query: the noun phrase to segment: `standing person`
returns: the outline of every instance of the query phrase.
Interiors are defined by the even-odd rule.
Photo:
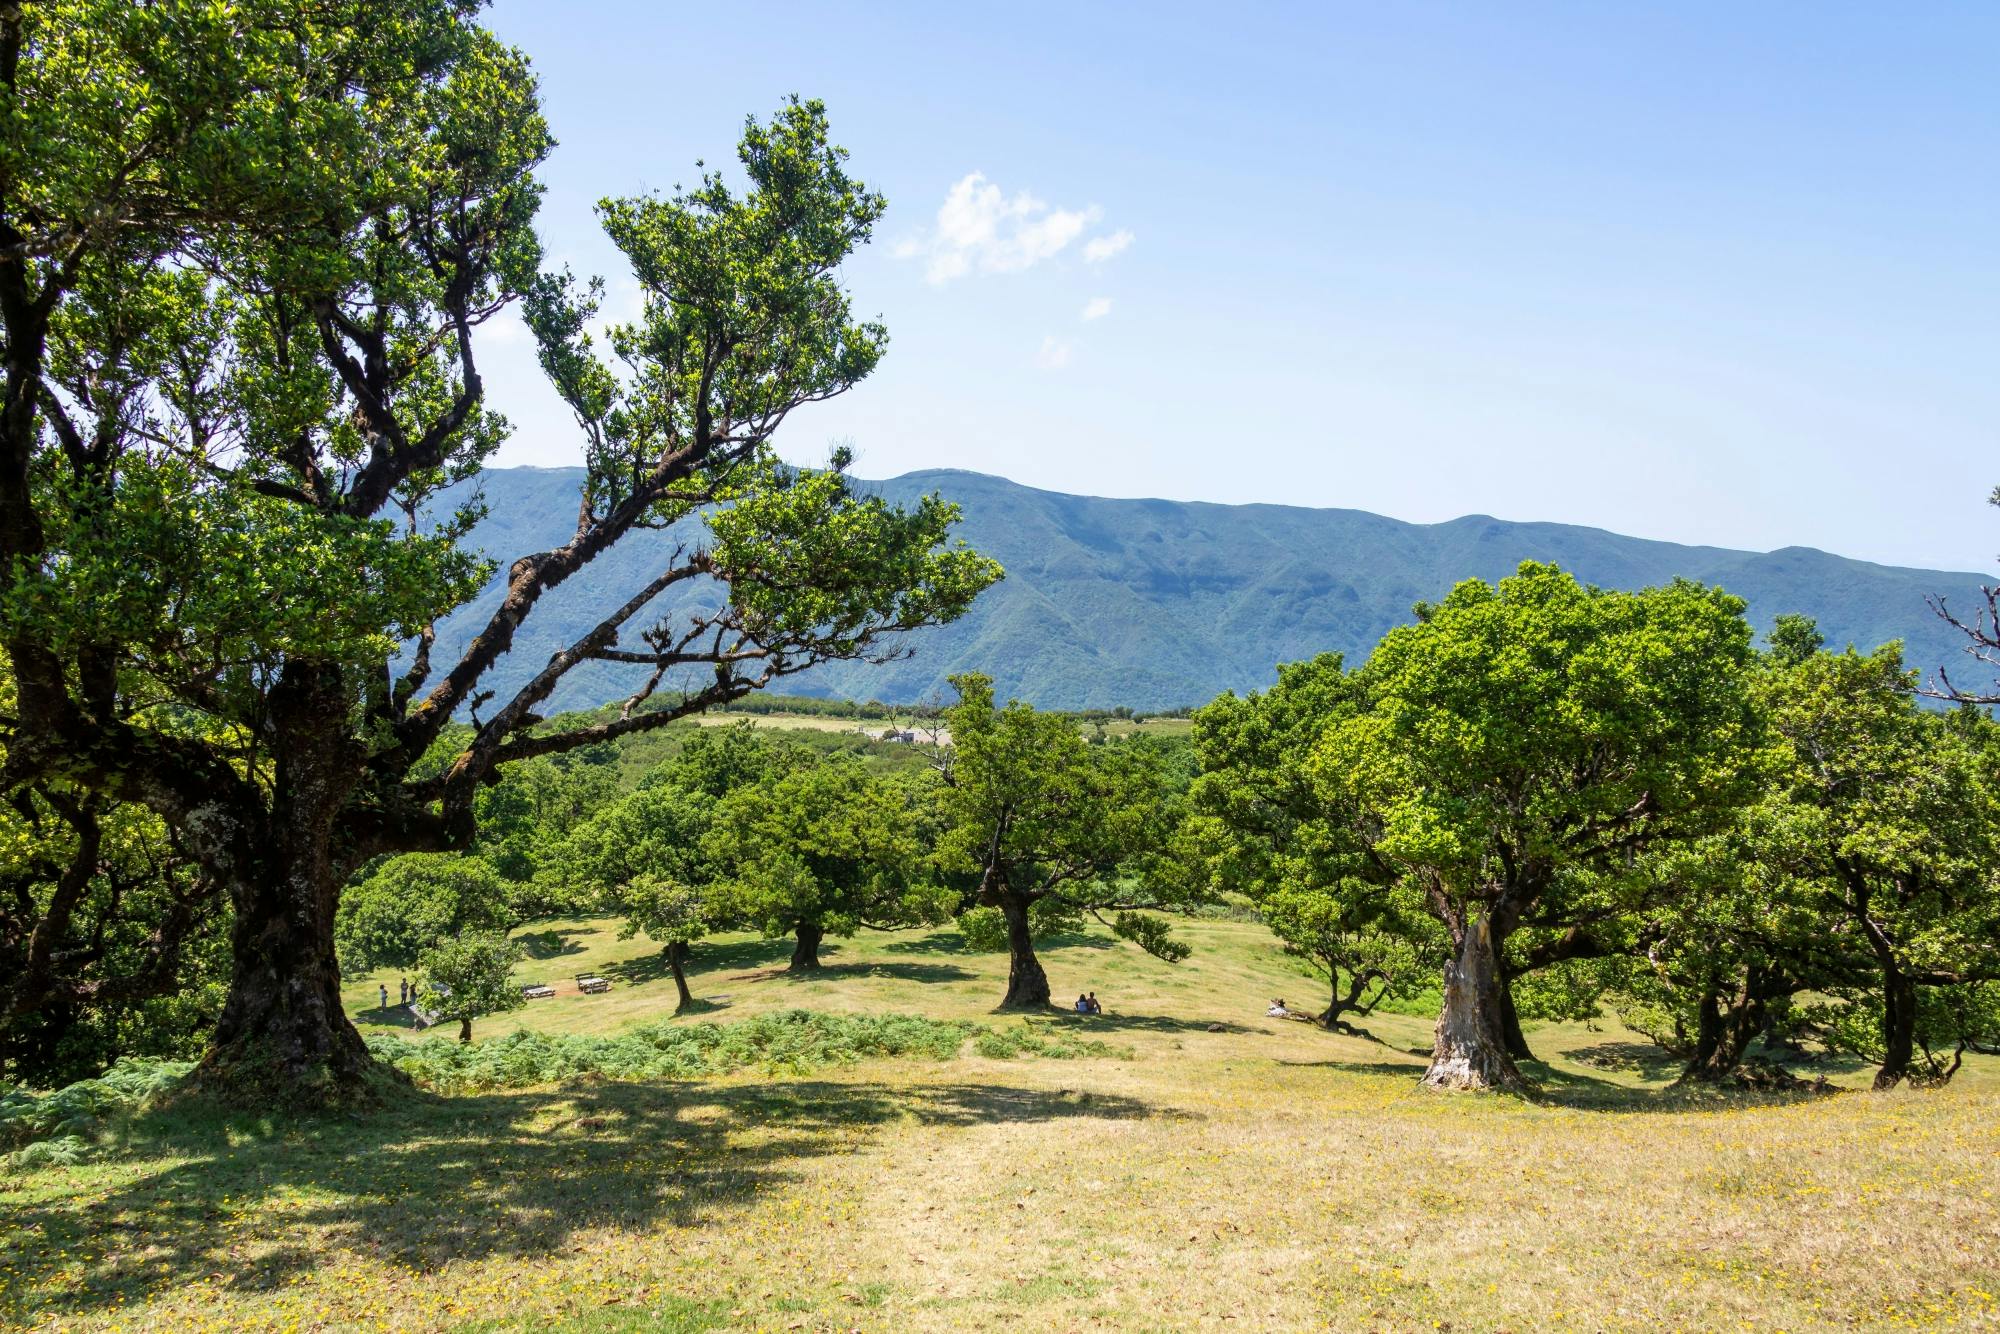
[[[379,985],[380,999],[380,1008],[384,1011],[388,1010],[387,999],[386,984]]]
[[[405,1005],[409,1004],[411,998],[409,986],[406,979],[399,978],[399,991],[400,1003]]]

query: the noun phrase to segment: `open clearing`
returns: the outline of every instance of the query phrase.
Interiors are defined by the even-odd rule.
[[[697,1330],[702,1329],[1770,1329],[2000,1326],[2000,1062],[1975,1060],[1948,1091],[1785,1098],[1669,1091],[1672,1063],[1615,1025],[1532,1028],[1543,1102],[1419,1093],[1427,1019],[1377,1015],[1378,1044],[1261,1017],[1267,998],[1318,999],[1259,926],[1211,920],[1187,928],[1197,954],[1173,967],[1098,935],[1066,941],[1044,956],[1059,997],[1094,988],[1112,1012],[1087,1026],[1132,1058],[881,1061],[794,1077],[753,1074],[693,1082],[585,1085],[447,1098],[415,1094],[369,1119],[282,1126],[185,1114],[144,1119],[96,1162],[0,1179],[0,1321],[61,1329]],[[1003,988],[1004,956],[965,953],[950,931],[830,940],[824,976],[799,982],[781,972],[788,944],[735,937],[699,949],[694,987],[716,1007],[682,1022],[727,1021],[766,1010],[897,1011],[1015,1026],[989,1010]],[[531,926],[527,981],[598,970],[615,980],[609,995],[565,994],[477,1027],[482,1040],[516,1026],[604,1032],[670,1011],[673,988],[645,940],[618,941],[612,920]],[[353,981],[352,1008],[368,1028],[379,978]],[[1851,1088],[1868,1072],[1829,1066]]]

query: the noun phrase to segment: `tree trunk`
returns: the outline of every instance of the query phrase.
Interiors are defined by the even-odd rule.
[[[458,1040],[463,1044],[469,1044],[472,1039],[472,1020],[470,1016],[461,1017],[461,1026]]]
[[[197,1087],[225,1101],[245,1105],[315,1108],[370,1102],[377,1096],[378,1067],[343,1010],[333,930],[338,899],[355,859],[334,849],[335,824],[362,768],[344,732],[348,703],[337,667],[293,661],[270,697],[275,758],[270,815],[218,804],[188,823],[208,869],[228,883],[234,909],[231,982],[221,1017],[194,1078]]]
[[[669,944],[666,950],[667,961],[678,992],[676,1014],[684,1012],[692,1006],[693,998],[684,971],[684,965],[687,949],[685,942],[676,941]]]
[[[1345,1027],[1339,1017],[1348,1008],[1340,989],[1341,976],[1338,967],[1330,966],[1329,970],[1331,980],[1330,1003],[1328,1007],[1317,1020],[1317,1025],[1330,1031],[1337,1031]]]
[[[1872,1086],[1878,1091],[1891,1089],[1908,1077],[1914,1053],[1914,1036],[1916,1012],[1916,990],[1914,984],[1894,964],[1885,964],[1883,984],[1883,1059]]]
[[[315,884],[307,868],[297,867],[233,884],[232,976],[223,1011],[195,1076],[196,1085],[227,1102],[246,1105],[333,1106],[368,1100],[375,1063],[342,1007],[330,908],[338,887]]]
[[[1362,1002],[1367,988],[1371,984],[1383,985],[1387,981],[1380,972],[1372,971],[1350,976],[1347,992],[1343,995],[1340,987],[1341,975],[1337,967],[1330,967],[1332,986],[1329,1008],[1316,1020],[1320,1027],[1352,1036],[1373,1037],[1367,1032],[1345,1022],[1340,1016],[1350,1012],[1365,1016],[1379,1003],[1383,993],[1378,991],[1376,999],[1364,1006]]]
[[[1772,969],[1753,966],[1744,972],[1740,984],[1726,987],[1719,983],[1708,987],[1699,1004],[1695,1052],[1682,1078],[1712,1082],[1726,1079],[1740,1067],[1748,1049],[1769,1020],[1769,1001],[1789,990],[1784,974]]]
[[[789,970],[793,972],[815,971],[821,967],[817,951],[824,937],[824,930],[819,924],[801,921],[797,924],[795,930],[796,940],[795,947],[790,959]]]
[[[1005,893],[999,902],[1007,928],[1010,963],[1008,990],[1000,1008],[1041,1010],[1049,1007],[1051,996],[1049,981],[1034,952],[1029,913],[1031,900],[1021,894]]]
[[[1503,970],[1500,979],[1500,996],[1503,1039],[1509,1056],[1514,1061],[1532,1060],[1536,1059],[1526,1042],[1511,989],[1513,976]]]
[[[1747,987],[1727,998],[1718,990],[1710,990],[1701,1000],[1695,1053],[1683,1077],[1710,1082],[1726,1079],[1740,1066],[1749,1046],[1762,1027],[1765,1004]]]
[[[1432,1063],[1423,1080],[1425,1087],[1445,1089],[1498,1090],[1526,1092],[1528,1087],[1508,1053],[1505,1034],[1504,991],[1498,961],[1499,945],[1489,916],[1483,914],[1467,924],[1455,954],[1445,967],[1443,1005],[1436,1031]]]

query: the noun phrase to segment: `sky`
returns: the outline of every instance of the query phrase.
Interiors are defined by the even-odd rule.
[[[558,147],[547,164],[541,226],[552,259],[607,280],[607,315],[636,311],[639,292],[593,213],[600,198],[671,190],[732,156],[746,115],[769,116],[789,93],[823,99],[852,171],[890,201],[873,243],[843,267],[858,315],[881,317],[892,339],[881,369],[843,399],[795,414],[776,443],[804,464],[847,442],[864,477],[963,467],[1048,489],[1098,495],[1345,507],[1430,523],[1472,513],[1590,525],[1638,536],[1760,550],[1800,544],[1887,563],[1971,571],[2000,568],[2000,439],[2000,4],[1306,4],[710,5],[498,0],[489,23],[533,59]],[[581,460],[576,428],[540,379],[525,332],[505,324],[482,352],[490,399],[518,428],[498,462],[552,466]]]

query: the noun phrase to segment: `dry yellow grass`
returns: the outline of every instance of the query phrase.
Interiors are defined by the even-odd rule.
[[[1178,969],[1098,940],[1050,952],[1058,988],[1093,986],[1112,1004],[1102,1028],[1133,1060],[885,1062],[795,1079],[742,1076],[689,1084],[611,1085],[413,1101],[368,1121],[289,1129],[186,1120],[144,1129],[124,1157],[0,1183],[2,1312],[29,1324],[78,1329],[1434,1329],[1809,1329],[2000,1326],[2000,1078],[1981,1060],[1945,1092],[1784,1098],[1676,1094],[1649,1050],[1614,1028],[1545,1027],[1530,1035],[1547,1062],[1541,1103],[1419,1093],[1421,1019],[1378,1017],[1379,1045],[1260,1017],[1265,996],[1308,990],[1254,927],[1216,922],[1195,927],[1196,956]],[[774,973],[770,946],[732,941],[696,985],[730,996],[716,1020],[788,1005],[988,1016],[1004,961],[909,934],[846,944],[831,979],[797,984]],[[530,1021],[592,1028],[612,1013],[578,1008],[530,1010]],[[572,923],[572,941],[606,959],[619,948],[603,924]],[[661,993],[651,982],[613,992],[631,1007]]]

